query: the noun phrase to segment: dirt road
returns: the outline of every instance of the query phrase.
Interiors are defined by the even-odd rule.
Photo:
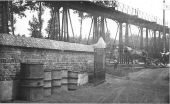
[[[44,98],[44,100],[39,102],[54,103],[168,103],[169,101],[169,73],[169,69],[167,68],[162,68],[160,69],[143,69],[137,72],[131,73],[127,76],[122,78],[116,78],[114,77],[110,74],[106,74],[106,82],[97,86],[85,86],[75,91],[58,91],[58,93],[52,95],[52,96]],[[14,101],[17,102],[21,102],[19,101]]]

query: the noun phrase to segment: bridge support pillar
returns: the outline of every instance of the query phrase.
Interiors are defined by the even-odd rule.
[[[100,26],[100,37],[102,37],[105,41],[105,34],[104,21],[104,17],[101,17]]]
[[[153,41],[154,47],[154,52],[153,50],[154,54],[153,52],[155,58],[157,55],[156,56],[157,52],[157,48],[156,45],[157,47],[156,36],[156,30],[152,30],[154,31],[154,43]]]
[[[140,33],[141,31],[140,38],[140,48],[142,51],[143,47],[143,27],[140,27]]]
[[[93,40],[95,44],[97,42],[98,32],[98,25],[97,18],[98,20],[97,16],[93,16],[94,21],[93,28]]]
[[[129,43],[129,32],[128,23],[126,23],[126,27],[125,38],[125,45],[127,45],[128,47]]]
[[[119,52],[120,60],[123,53],[123,40],[122,27],[123,29],[122,24],[124,23],[119,22]],[[121,64],[121,61],[120,62]]]
[[[63,11],[62,22],[62,27],[61,32],[62,30],[61,35],[62,40],[66,41],[67,43],[69,41],[69,37],[68,28],[68,14],[67,16],[68,9],[65,7],[63,7]]]
[[[158,31],[159,33],[158,39],[159,47],[161,46],[161,33],[162,32]]]
[[[56,40],[62,40],[60,34],[60,21],[59,10],[60,8],[59,7],[55,7],[52,12],[52,18],[50,22],[50,24],[49,37],[48,35],[49,39]]]
[[[146,43],[145,44],[147,45],[145,45],[147,53],[149,51],[148,48],[148,28],[146,28]]]
[[[161,37],[161,32],[159,30],[158,42],[158,49],[160,53],[161,51],[162,44]]]

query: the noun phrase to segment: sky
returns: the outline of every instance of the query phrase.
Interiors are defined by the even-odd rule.
[[[162,22],[163,14],[163,0],[117,0],[120,2],[124,4],[134,8],[137,8],[141,11],[147,13],[147,14],[156,16],[160,18],[162,20],[159,22]],[[37,16],[37,13],[28,11],[26,11],[27,18],[22,18],[16,17],[17,19],[17,23],[15,24],[16,28],[16,29],[15,33],[18,34],[22,35],[25,34],[25,36],[29,36],[30,32],[28,30],[29,26],[28,23],[31,18],[32,20],[32,15]],[[80,24],[79,19],[80,19],[76,13],[75,15],[71,9],[71,18],[73,26],[73,29],[76,36],[79,36],[80,32],[80,28],[79,30]],[[90,18],[88,19],[83,20],[83,26],[82,28],[83,38],[87,38],[88,37],[91,23],[91,19]],[[109,31],[110,31],[112,39],[113,38],[115,38],[117,30],[117,25],[113,20],[107,19],[107,23]],[[43,30],[43,36],[47,36],[47,34],[45,30],[45,29],[47,25],[47,21],[51,18],[50,15],[50,11],[47,7],[45,11],[45,12],[42,17],[44,19]],[[170,10],[166,10],[165,14],[165,18],[169,23],[169,25],[168,25],[170,28]],[[132,26],[132,30],[134,34],[138,34],[139,30],[134,26]],[[170,6],[170,0],[166,0],[166,4],[167,2]],[[69,29],[70,33],[71,33],[71,28],[69,25]],[[69,35],[73,36],[72,35],[72,34]],[[91,33],[90,37],[92,35]]]

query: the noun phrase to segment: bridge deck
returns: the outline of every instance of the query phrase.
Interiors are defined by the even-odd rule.
[[[55,2],[54,4],[54,1],[50,3],[53,3],[53,6],[59,5],[61,6],[65,6],[71,9],[74,9],[80,11],[89,13],[93,15],[100,16],[104,16],[106,18],[113,19],[120,22],[125,23],[134,24],[132,25],[140,26],[150,29],[156,30],[159,31],[163,31],[163,26],[159,24],[158,24],[155,22],[153,22],[140,18],[136,15],[132,15],[118,11],[113,8],[103,6],[95,4],[95,3],[88,1],[69,1]],[[166,33],[169,33],[169,29],[166,25]]]

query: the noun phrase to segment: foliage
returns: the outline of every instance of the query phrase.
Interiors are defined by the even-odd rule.
[[[28,29],[31,33],[31,35],[30,33],[31,37],[38,38],[42,38],[42,36],[40,32],[39,33],[40,28],[40,24],[38,20],[34,15],[31,22],[30,20],[29,22],[30,28]]]
[[[21,17],[26,17],[25,13],[23,13],[27,10],[35,10],[38,8],[34,5],[36,5],[36,2],[32,1],[30,1],[30,0],[25,2],[21,0],[19,1],[14,1],[12,2],[11,0],[12,4],[10,4],[9,9],[9,11],[14,13],[15,14],[19,15]]]
[[[47,26],[45,30],[47,32],[48,35],[48,39],[50,34],[50,29],[51,27],[50,27],[52,23],[52,15],[54,14],[52,12],[53,12],[52,10],[50,11],[50,16],[51,16],[51,18],[48,20]],[[51,9],[51,8],[50,8]]]

